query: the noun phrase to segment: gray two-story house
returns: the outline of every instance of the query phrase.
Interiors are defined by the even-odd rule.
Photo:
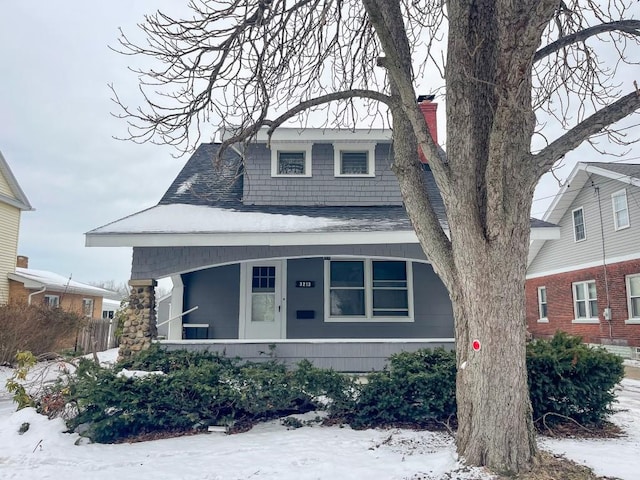
[[[640,353],[640,164],[580,162],[576,165],[565,184],[550,206],[544,219],[560,226],[560,239],[533,240],[527,278],[527,311],[528,327],[533,336],[548,336],[559,330],[581,336],[586,343],[606,345],[610,349],[627,357],[638,357]]]
[[[390,167],[392,163],[392,136],[390,130],[347,130],[279,128],[270,140],[262,130],[253,142],[228,148],[218,160],[219,144],[201,144],[156,206],[87,233],[88,246],[133,246],[132,282],[170,277],[173,282],[170,311],[163,343],[169,348],[191,346],[224,352],[228,355],[255,359],[275,344],[277,357],[290,361],[308,358],[318,365],[352,372],[381,368],[390,353],[430,346],[453,346],[454,336],[452,308],[448,293],[423,252],[404,209],[398,183]],[[427,192],[446,230],[444,207],[427,162],[422,169]],[[421,105],[427,119],[435,119],[435,104],[426,99]],[[544,235],[549,229],[541,225],[531,235]]]

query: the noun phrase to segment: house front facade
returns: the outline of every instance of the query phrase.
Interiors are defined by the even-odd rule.
[[[577,164],[566,183],[551,205],[544,220],[559,224],[561,232],[559,239],[533,242],[526,286],[528,327],[533,336],[549,336],[559,330],[581,336],[586,343],[601,345],[626,357],[638,358],[640,353],[640,165],[617,163],[584,163]]]
[[[219,144],[201,144],[156,206],[87,233],[88,246],[133,246],[132,285],[134,293],[142,295],[141,303],[152,303],[145,291],[158,279],[170,277],[174,285],[167,319],[158,323],[158,328],[167,328],[163,344],[168,348],[205,348],[256,360],[270,353],[274,344],[276,356],[291,363],[306,357],[319,366],[349,371],[363,371],[382,368],[387,357],[394,352],[437,346],[454,347],[453,313],[448,293],[422,251],[403,206],[397,180],[390,168],[393,161],[392,132],[384,130],[277,129],[269,139],[263,130],[251,144],[231,147],[217,159]],[[422,174],[425,189],[445,229],[444,207],[428,164],[424,162]],[[427,99],[421,105],[428,122],[434,120],[436,105]],[[540,226],[531,234],[544,236],[551,230]]]
[[[20,187],[7,162],[0,151],[0,306],[9,302],[9,280],[7,275],[15,271],[21,212],[33,210],[26,196]]]
[[[29,259],[25,256],[19,256],[14,272],[8,274],[9,284],[9,302],[19,304],[35,304],[46,305],[53,308],[60,308],[66,311],[73,312],[88,318],[95,319],[102,318],[103,299],[108,296],[112,296],[114,292],[73,280],[69,278],[52,272],[29,268]]]

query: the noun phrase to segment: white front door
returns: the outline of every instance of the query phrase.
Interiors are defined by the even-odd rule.
[[[244,264],[245,305],[244,312],[244,319],[241,319],[240,337],[250,339],[276,339],[285,338],[285,298],[283,297],[284,287],[283,261],[277,260],[275,261],[255,262]]]

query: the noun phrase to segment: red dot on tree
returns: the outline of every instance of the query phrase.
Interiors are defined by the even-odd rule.
[[[478,351],[481,349],[481,345],[480,341],[476,339],[477,340],[473,340],[472,345],[472,347],[474,351]]]

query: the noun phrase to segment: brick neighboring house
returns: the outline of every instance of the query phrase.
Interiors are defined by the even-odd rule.
[[[155,336],[153,286],[158,279],[169,277],[174,282],[171,298],[159,312],[165,320],[166,348],[203,348],[249,359],[262,359],[275,344],[277,357],[291,363],[306,357],[319,366],[354,372],[381,368],[390,354],[430,346],[454,347],[453,314],[448,292],[423,253],[404,208],[398,182],[390,167],[393,161],[392,131],[369,129],[346,130],[278,128],[269,142],[264,129],[253,142],[228,148],[218,163],[214,161],[220,144],[201,144],[156,206],[86,233],[87,246],[133,246],[131,307],[141,304],[147,313],[132,313],[122,336],[121,355],[142,348]],[[444,206],[428,163],[423,159],[423,183],[443,227],[447,229]],[[431,98],[418,99],[431,133],[436,131],[436,105]],[[532,223],[532,238],[553,238],[557,228],[539,221]],[[126,328],[128,324],[143,325],[144,334]]]
[[[21,212],[33,210],[27,198],[18,183],[1,152],[0,153],[0,306],[9,302],[9,280],[7,275],[15,271]]]
[[[13,303],[34,304],[39,303],[61,308],[67,311],[72,311],[93,319],[102,318],[103,297],[112,297],[115,293],[108,290],[82,283],[52,272],[28,268],[28,257],[18,256],[17,265],[14,272],[8,274],[9,282],[9,301]]]
[[[527,319],[529,331],[536,337],[550,336],[559,330],[575,335],[580,335],[586,343],[599,344],[626,357],[640,358],[640,164],[580,162],[576,166],[553,202],[543,220],[560,225],[560,240],[536,240],[532,241],[526,286],[527,302]]]

